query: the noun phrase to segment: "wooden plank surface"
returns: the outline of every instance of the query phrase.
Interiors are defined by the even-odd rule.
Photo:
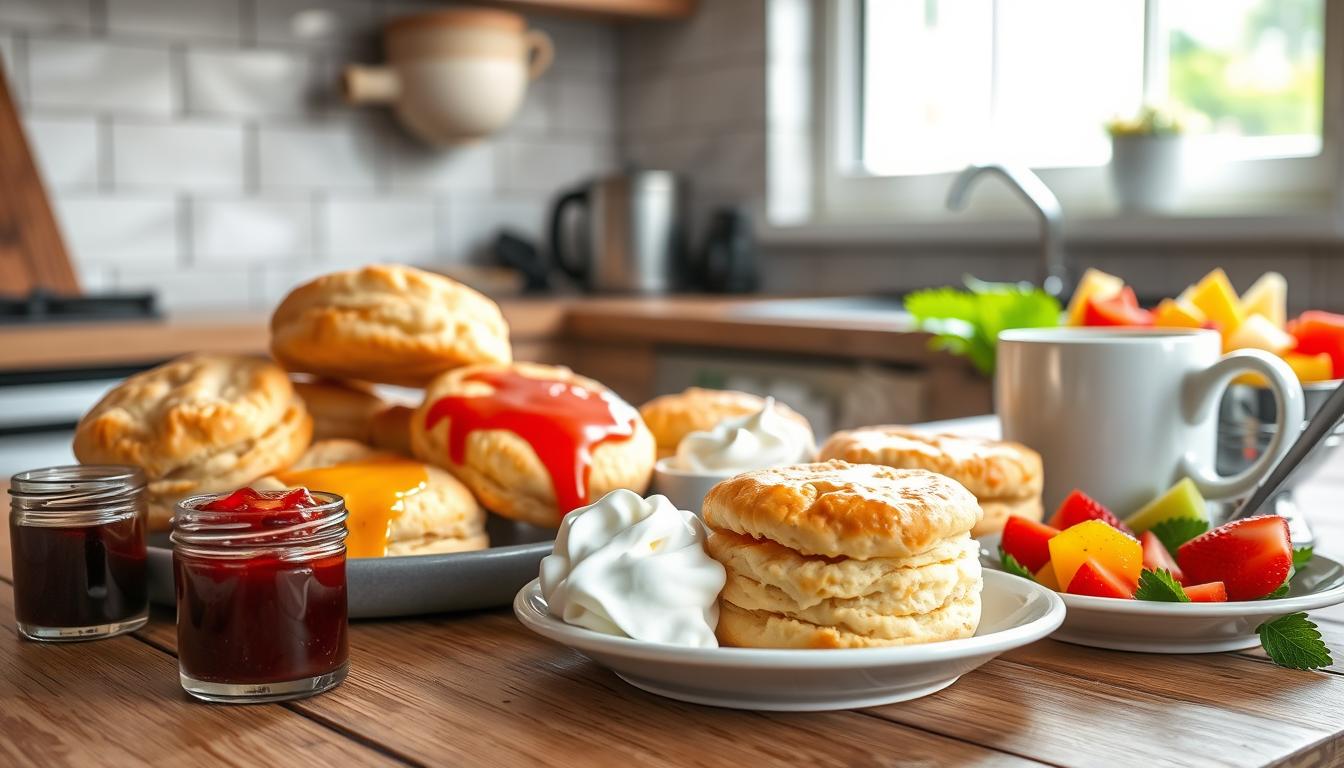
[[[136,636],[60,648],[0,638],[0,765],[59,745],[58,762],[112,754],[100,764],[123,762],[130,752],[106,752],[78,723],[104,717],[104,731],[139,733],[158,762],[181,762],[251,749],[252,740],[280,741],[302,751],[302,764],[315,763],[336,744],[348,763],[390,760],[429,765],[948,765],[1189,766],[1332,765],[1344,763],[1344,669],[1302,673],[1273,667],[1257,653],[1161,656],[1095,650],[1047,640],[1006,654],[944,691],[917,701],[854,712],[779,715],[722,710],[675,702],[642,693],[580,655],[530,634],[504,610],[355,624],[351,631],[351,678],[334,692],[301,702],[234,709],[189,703],[177,688],[174,663],[175,630],[165,610]],[[1339,558],[1344,541],[1344,522],[1325,504],[1344,490],[1343,454],[1299,494],[1321,538],[1319,551]],[[1344,608],[1313,614],[1343,662]],[[9,547],[0,525],[0,578],[9,576]],[[8,586],[0,585],[0,621],[11,621]],[[269,762],[287,764],[295,755],[274,753]]]

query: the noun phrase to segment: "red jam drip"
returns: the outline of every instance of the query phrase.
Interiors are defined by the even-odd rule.
[[[598,392],[567,382],[526,377],[512,370],[490,370],[471,374],[465,380],[485,383],[494,389],[490,395],[442,397],[432,405],[426,419],[426,430],[432,430],[444,417],[449,419],[449,456],[455,464],[464,464],[467,436],[481,429],[500,429],[512,432],[530,444],[549,474],[560,516],[587,504],[593,450],[604,442],[627,439],[634,435],[637,415],[633,408],[608,392]]]
[[[306,488],[297,488],[287,491],[258,491],[249,487],[243,487],[226,496],[200,506],[200,510],[219,513],[224,513],[213,518],[212,522],[241,524],[249,530],[262,530],[275,527],[284,527],[313,519],[314,515],[306,511],[323,505],[314,499]]]

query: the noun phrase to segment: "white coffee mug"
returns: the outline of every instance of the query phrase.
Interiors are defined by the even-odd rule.
[[[1052,510],[1073,490],[1078,488],[1122,517],[1133,512],[1184,477],[1190,476],[1206,499],[1228,499],[1249,494],[1286,451],[1303,421],[1303,393],[1294,372],[1277,356],[1258,350],[1239,350],[1221,356],[1220,334],[1209,330],[1062,328],[1005,330],[999,337],[995,397],[1004,437],[1040,451],[1044,462],[1044,504]],[[1277,397],[1277,429],[1267,450],[1253,465],[1237,475],[1221,476],[1214,470],[1218,401],[1229,382],[1247,371],[1263,375]]]

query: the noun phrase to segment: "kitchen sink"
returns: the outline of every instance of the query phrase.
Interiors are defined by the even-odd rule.
[[[801,320],[823,322],[859,322],[889,324],[905,327],[911,326],[909,315],[903,309],[903,299],[897,296],[842,296],[836,297],[768,300],[748,303],[736,308],[733,313],[739,316],[787,320]]]

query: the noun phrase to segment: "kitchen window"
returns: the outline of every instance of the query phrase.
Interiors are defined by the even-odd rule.
[[[1113,118],[1134,116],[1144,105],[1158,105],[1178,115],[1185,128],[1181,214],[1207,215],[1327,212],[1338,172],[1334,142],[1340,115],[1339,50],[1344,9],[1321,0],[840,0],[825,4],[824,120],[817,170],[817,206],[823,220],[938,218],[951,175],[973,161],[1012,163],[1033,167],[1061,198],[1067,212],[1097,217],[1115,212],[1107,176],[1111,145],[1104,125]],[[1010,209],[1014,203],[998,192],[983,195],[982,213]]]

